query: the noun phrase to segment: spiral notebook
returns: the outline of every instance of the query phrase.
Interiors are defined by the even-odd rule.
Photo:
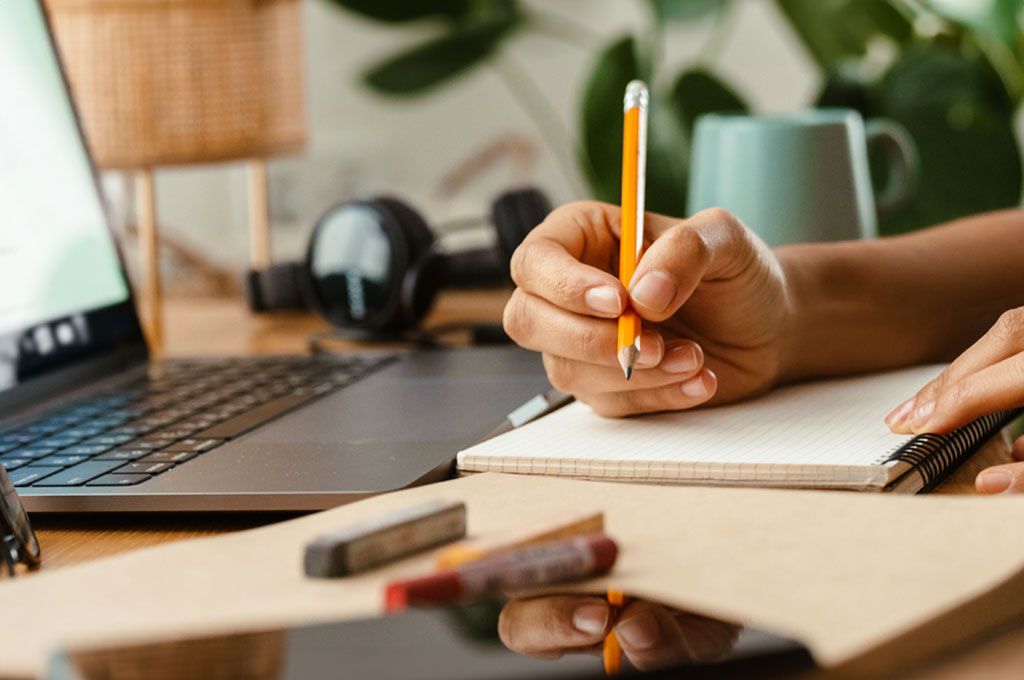
[[[1019,410],[991,414],[947,435],[900,435],[891,433],[883,421],[888,412],[941,372],[941,364],[876,374],[788,386],[741,403],[703,409],[619,419],[601,418],[579,401],[457,454],[459,472],[499,472],[638,482],[720,484],[810,488],[836,488],[917,493],[931,490],[1017,415]]]

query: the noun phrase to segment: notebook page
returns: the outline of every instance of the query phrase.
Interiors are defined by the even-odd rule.
[[[590,477],[648,478],[673,477],[727,480],[854,480],[864,478],[863,467],[875,466],[912,437],[890,433],[883,420],[889,411],[941,372],[943,365],[934,365],[878,374],[783,387],[753,400],[712,408],[611,420],[596,415],[583,403],[574,403],[539,420],[458,454],[458,468],[471,471],[494,470]]]

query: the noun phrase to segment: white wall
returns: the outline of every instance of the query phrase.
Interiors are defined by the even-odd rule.
[[[395,28],[367,21],[319,0],[303,0],[307,41],[309,145],[303,157],[272,161],[271,174],[276,257],[298,254],[313,220],[333,203],[362,194],[388,192],[407,198],[433,222],[485,213],[489,199],[511,179],[508,166],[498,166],[453,199],[438,196],[439,178],[488,142],[508,133],[523,135],[544,146],[536,127],[491,68],[480,69],[425,97],[397,100],[378,97],[359,85],[359,75],[368,64],[430,34],[429,27]],[[817,72],[769,0],[747,0],[735,3],[733,23],[713,63],[760,111],[786,111],[806,106],[817,87]],[[239,163],[158,171],[159,214],[166,229],[199,246],[219,262],[241,269],[248,257],[244,170]],[[576,130],[581,86],[599,46],[625,31],[646,27],[646,5],[640,0],[526,0],[530,6],[574,19],[598,38],[590,49],[535,35],[518,36],[508,47],[510,54],[526,68],[570,130]],[[582,197],[580,177],[567,177],[545,147],[531,179],[560,202]],[[670,71],[694,59],[710,36],[711,26],[707,24],[671,29],[666,59]]]

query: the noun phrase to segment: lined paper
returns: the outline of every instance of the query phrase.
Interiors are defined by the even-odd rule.
[[[457,463],[459,470],[544,474],[585,478],[655,481],[691,481],[799,486],[882,487],[909,467],[906,463],[881,464],[887,456],[910,440],[912,436],[891,434],[883,419],[895,407],[940,373],[944,365],[929,365],[891,372],[787,386],[752,400],[726,406],[620,419],[601,418],[579,401],[541,419],[459,453]]]

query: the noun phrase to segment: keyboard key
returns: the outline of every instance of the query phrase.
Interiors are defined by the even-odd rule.
[[[175,440],[171,439],[151,439],[147,438],[131,442],[131,448],[136,449],[147,449],[152,451],[162,449],[174,443]]]
[[[11,481],[14,486],[27,486],[50,475],[60,471],[63,468],[55,467],[48,467],[26,466],[20,468],[9,475]]]
[[[52,433],[60,429],[64,426],[60,423],[48,422],[37,422],[19,429],[19,432],[29,433],[33,433],[37,434],[41,437]]]
[[[82,444],[73,446],[60,450],[60,454],[71,455],[79,455],[90,456],[98,454],[108,450],[114,447],[114,445],[108,444]]]
[[[127,474],[114,473],[101,476],[87,483],[88,487],[99,486],[129,486],[138,484],[150,478],[150,475],[140,474]]]
[[[104,433],[82,441],[81,445],[104,445],[113,446],[123,444],[135,438],[135,434],[129,434],[125,433],[117,434]]]
[[[46,477],[39,481],[35,482],[35,486],[76,486],[81,485],[90,480],[113,470],[122,465],[122,461],[95,461],[91,460],[73,466]],[[17,471],[32,470],[30,466]]]
[[[60,448],[70,446],[77,443],[81,438],[65,436],[61,434],[34,442],[36,446]]]
[[[141,461],[127,464],[116,470],[116,474],[139,474],[154,475],[164,471],[173,467],[173,463],[163,462],[157,462]]]
[[[151,449],[114,449],[106,452],[99,455],[95,456],[94,460],[109,460],[132,461],[142,458],[151,454]]]
[[[81,462],[88,459],[88,456],[80,455],[66,455],[62,452],[37,459],[34,464],[38,465],[67,467]]]
[[[222,444],[223,439],[211,439],[184,439],[169,446],[164,449],[166,451],[186,451],[200,453],[208,451]]]
[[[187,438],[196,432],[205,428],[201,427],[183,427],[175,425],[168,428],[158,430],[151,433],[150,437],[156,439],[164,439],[174,441]]]
[[[200,452],[190,451],[158,451],[160,452],[151,453],[143,458],[141,462],[158,462],[179,463],[184,462],[198,456]]]
[[[26,433],[21,434],[7,434],[0,436],[0,445],[11,446],[17,446],[29,443],[39,439],[41,435]]]
[[[0,460],[0,465],[9,472],[17,469],[31,463],[33,459],[27,458],[4,458]]]
[[[9,457],[14,458],[39,458],[53,453],[58,450],[53,447],[33,447],[21,448],[4,454],[0,457],[5,458]]]
[[[102,425],[84,424],[86,425],[78,425],[72,428],[63,431],[59,433],[59,436],[68,437],[74,437],[80,439],[91,437],[98,434],[107,428]]]

